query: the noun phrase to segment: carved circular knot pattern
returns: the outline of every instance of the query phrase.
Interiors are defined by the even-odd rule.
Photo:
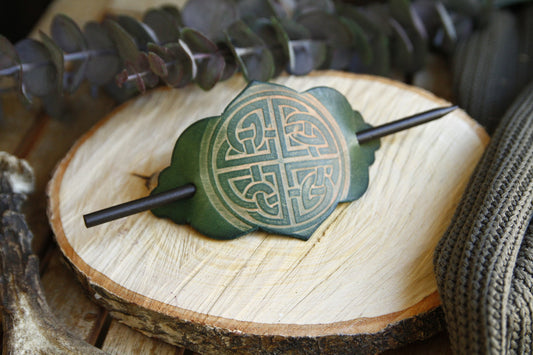
[[[349,187],[349,157],[345,139],[336,121],[321,103],[310,95],[281,90],[273,91],[268,90],[243,97],[232,104],[224,114],[224,119],[215,127],[209,141],[208,156],[210,181],[219,200],[219,210],[226,220],[238,221],[270,231],[297,234],[314,229],[336,205]]]

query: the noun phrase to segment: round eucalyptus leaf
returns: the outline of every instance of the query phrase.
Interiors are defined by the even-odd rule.
[[[416,0],[411,3],[411,8],[417,19],[416,21],[420,21],[424,27],[427,34],[427,39],[433,38],[438,28],[440,23],[435,5],[435,1],[431,0]]]
[[[194,59],[186,52],[182,46],[176,43],[169,43],[163,47],[164,51],[158,54],[166,61],[168,75],[162,79],[169,85],[175,87],[183,87],[190,83],[193,79],[193,66],[196,64],[192,63]]]
[[[69,63],[68,70],[64,74],[63,85],[68,92],[74,92],[81,84],[84,78],[87,67],[90,54],[88,51],[88,44],[82,32],[75,22],[69,17],[60,14],[55,16],[51,25],[51,35],[56,44],[65,52],[65,56],[64,60]]]
[[[15,48],[9,40],[5,36],[0,35],[0,71],[14,66],[20,66],[20,60]]]
[[[356,8],[352,15],[356,17],[356,22],[363,27],[368,26],[368,30],[370,30],[375,33],[383,34],[389,36],[390,36],[392,32],[389,21],[390,15],[389,7],[385,4],[377,3],[372,3],[362,8]]]
[[[291,74],[296,75],[305,75],[315,69],[319,68],[325,60],[327,49],[325,43],[321,41],[309,40],[295,40],[289,42],[291,55],[291,58],[287,67],[287,71]]]
[[[108,31],[118,51],[118,53],[122,61],[126,64],[135,65],[139,57],[140,52],[138,47],[133,37],[122,27],[115,21],[110,19],[105,19],[103,24]]]
[[[409,71],[416,71],[425,65],[429,48],[430,39],[434,37],[439,25],[438,15],[436,10],[434,1],[424,0],[418,0],[410,4],[403,0],[395,0],[395,6],[390,10],[393,16],[403,28],[413,45],[413,54],[412,65]],[[395,31],[397,36],[397,28]]]
[[[86,51],[88,47],[87,42],[81,30],[75,22],[68,16],[61,14],[57,14],[53,19],[51,25],[51,36],[53,39],[62,50],[67,53],[80,52]]]
[[[453,12],[461,13],[470,17],[474,17],[480,14],[482,10],[485,5],[484,3],[489,3],[488,1],[470,0],[442,0],[442,4],[448,9]]]
[[[200,88],[204,90],[208,90],[212,89],[215,85],[221,78],[224,72],[225,63],[224,59],[221,55],[217,54],[212,54],[208,56],[197,61],[198,65],[198,73],[196,78],[196,82]]]
[[[304,75],[321,66],[325,62],[327,49],[324,41],[311,40],[309,32],[305,27],[293,21],[286,19],[271,19],[277,35],[278,41],[281,45],[287,60],[286,70],[291,74],[296,75]]]
[[[454,93],[459,105],[486,128],[489,133],[493,132],[507,109],[520,92],[521,88],[527,82],[521,82],[523,73],[520,69],[520,28],[517,23],[517,19],[510,11],[494,11],[488,26],[475,32],[465,41],[459,42],[453,54],[453,79]]]
[[[41,31],[39,33],[42,42],[49,52],[51,60],[55,68],[56,72],[56,85],[58,94],[62,94],[63,88],[63,80],[64,68],[63,53],[57,44],[47,35]]]
[[[372,21],[368,15],[368,12],[363,9],[363,8],[351,6],[346,4],[341,3],[337,5],[337,13],[342,14],[342,18],[348,19],[355,23],[359,26],[369,35],[371,35],[384,32],[384,28],[380,27],[373,21]]]
[[[143,22],[154,32],[157,38],[159,44],[164,44],[178,41],[180,37],[180,25],[178,21],[170,12],[160,9],[151,9],[146,12],[143,18]]]
[[[393,57],[398,59],[396,65],[401,69],[409,72],[413,72],[419,69],[425,64],[428,48],[428,34],[421,19],[416,13],[414,9],[407,0],[391,0],[389,3],[389,9],[392,17],[391,21],[393,30],[393,43],[400,47],[398,54],[393,51]],[[405,55],[411,51],[410,47],[412,44],[412,53]]]
[[[391,44],[393,64],[395,67],[403,71],[412,71],[414,64],[413,55],[414,57],[414,48],[413,44],[410,39],[403,27],[395,20],[391,18],[390,20],[393,31],[393,35]]]
[[[155,32],[145,24],[139,21],[132,17],[124,15],[120,15],[116,17],[116,22],[132,37],[136,44],[138,49],[142,50],[146,50],[148,43],[160,43]]]
[[[322,11],[312,11],[300,16],[297,20],[297,22],[305,27],[310,32],[312,39],[325,40],[331,47],[348,47],[352,45],[353,41],[350,31],[344,23],[340,20],[339,16],[332,15]]]
[[[27,87],[23,84],[20,85],[19,97],[22,103],[26,108],[30,109],[31,106],[32,108],[33,102],[33,97],[34,97],[29,91],[28,93]]]
[[[373,62],[371,67],[370,72],[376,75],[386,76],[390,73],[391,61],[390,46],[389,37],[383,34],[379,34],[372,43],[373,54]]]
[[[224,39],[224,31],[239,18],[238,9],[234,1],[230,0],[189,0],[183,8],[181,13],[184,25],[199,31],[212,40],[216,42]]]
[[[277,31],[272,21],[265,18],[260,18],[253,22],[250,26],[253,32],[259,36],[269,48],[272,54],[274,60],[275,66],[274,76],[280,75],[283,70],[286,66],[288,61],[288,57],[279,41]]]
[[[218,51],[217,45],[207,37],[200,32],[191,28],[184,28],[181,33],[182,40],[186,43],[193,52],[194,53],[214,53]]]
[[[29,99],[33,96],[41,97],[46,95],[57,89],[57,71],[52,60],[50,53],[43,43],[27,38],[18,42],[15,47],[23,67],[22,76],[23,94]]]
[[[261,18],[269,18],[277,15],[272,6],[270,1],[260,0],[240,0],[237,4],[238,8],[238,12],[240,16],[244,21],[253,20]]]
[[[333,48],[328,51],[327,55],[326,60],[328,64],[327,69],[336,70],[340,70],[345,71],[349,66],[351,62],[351,57],[353,52],[353,48],[343,47]]]
[[[225,59],[224,71],[220,79],[220,81],[226,80],[232,77],[238,70],[238,64],[235,59],[228,45],[224,42],[220,42],[218,45],[219,50],[223,55],[224,61]]]
[[[285,57],[287,58],[287,66],[289,66],[293,55],[291,51],[290,43],[290,39],[289,35],[282,24],[281,22],[285,19],[280,19],[272,18],[271,21],[276,35],[277,41],[281,47]],[[304,26],[297,25],[302,28]],[[304,29],[306,32],[305,28]]]
[[[453,19],[454,24],[456,31],[457,38],[457,42],[466,39],[471,35],[474,30],[474,24],[472,18],[464,15],[458,14],[454,14]]]
[[[455,46],[457,39],[457,33],[453,21],[449,12],[441,2],[437,2],[435,5],[440,23],[440,28],[437,33],[434,39],[434,45],[435,45],[446,52],[451,52]]]
[[[136,62],[136,65],[132,68],[135,68],[136,72],[133,71],[130,73],[140,77],[146,87],[151,88],[155,87],[159,82],[159,78],[157,74],[152,71],[151,65],[149,57],[147,53],[141,52]]]
[[[354,21],[348,18],[341,17],[341,21],[348,27],[351,32],[353,39],[353,48],[362,64],[366,67],[370,66],[373,56],[372,51],[368,36],[362,28]]]
[[[174,20],[178,25],[180,28],[184,26],[182,19],[182,17],[179,10],[176,6],[172,5],[162,5],[160,9],[166,12],[171,15]]]
[[[430,47],[429,44],[429,33],[425,27],[423,22],[416,12],[411,4],[410,8],[411,20],[411,26],[408,32],[413,43],[414,47],[414,71],[421,69],[426,63]]]
[[[91,54],[88,59],[87,66],[85,73],[86,78],[93,84],[98,85],[103,85],[113,80],[114,77],[118,72],[120,68],[120,59],[115,45],[108,31],[101,25],[95,22],[88,22],[84,27],[84,33],[87,40],[89,50]]]
[[[286,18],[290,17],[284,5],[290,1],[267,0],[266,1],[271,8],[275,16],[271,16],[280,19]]]
[[[417,32],[422,39],[427,42],[429,38],[429,33],[425,26],[425,25],[422,19],[416,11],[416,10],[412,4],[409,5],[409,10],[411,17],[411,21],[413,29]]]
[[[197,66],[197,70],[195,79],[197,83],[202,89],[207,90],[211,89],[222,77],[224,72],[225,61],[216,44],[201,33],[191,28],[185,28],[181,34],[183,40],[191,51],[192,51],[195,64]]]
[[[274,46],[278,44],[278,40],[277,36],[276,31],[272,22],[272,21],[266,18],[258,18],[249,25],[250,29],[262,39],[264,43],[265,43],[270,47]]]
[[[410,71],[413,71],[419,68],[424,64],[427,52],[428,43],[427,45],[428,34],[421,19],[416,13],[409,1],[405,0],[391,0],[389,3],[390,13],[394,20],[403,28],[413,45],[413,54],[412,65]],[[398,32],[397,28],[394,32]]]
[[[168,75],[168,71],[165,62],[162,58],[162,57],[155,53],[151,51],[149,51],[147,55],[148,55],[148,61],[150,68],[151,71],[158,76],[162,78],[164,78]]]
[[[13,76],[17,86],[20,92],[21,86],[21,81],[19,80],[20,74],[22,70],[21,62],[15,48],[9,40],[5,36],[0,35],[0,70],[1,76]]]
[[[326,60],[321,68],[342,69],[347,67],[350,59],[346,56],[353,44],[353,38],[350,29],[341,21],[339,16],[332,15],[321,11],[312,11],[298,18],[298,22],[309,30],[312,39],[326,42],[328,48]],[[315,25],[320,23],[320,26]]]
[[[85,78],[89,62],[89,57],[86,58],[77,62],[73,61],[69,61],[69,70],[63,73],[64,78],[63,81],[63,86],[68,92],[72,93],[76,91],[79,87]]]
[[[228,45],[232,51],[245,77],[249,81],[254,80],[267,81],[271,78],[274,72],[274,60],[272,55],[263,40],[259,37],[242,21],[238,21],[227,29],[226,33]]]
[[[335,13],[335,6],[332,0],[296,0],[294,5],[295,5],[293,12],[293,17],[298,19],[299,17],[311,12],[319,11],[331,14]]]
[[[158,75],[167,85],[175,87],[184,87],[192,81],[193,77],[193,57],[187,53],[181,45],[177,43],[169,43],[169,44],[162,46],[150,44],[148,57],[152,71]],[[155,56],[161,58],[154,62]],[[159,69],[153,67],[159,65]],[[160,67],[164,64],[164,68]]]
[[[404,26],[407,26],[412,24],[410,9],[410,4],[408,0],[389,0],[388,3],[391,16],[399,23]]]
[[[305,27],[295,21],[288,19],[277,19],[273,18],[272,22],[274,26],[278,31],[277,33],[287,37],[287,40],[297,40],[310,39],[311,35],[310,31]]]

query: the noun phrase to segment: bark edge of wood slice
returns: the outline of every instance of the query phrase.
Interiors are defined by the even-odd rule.
[[[108,308],[114,317],[150,336],[200,352],[251,352],[374,353],[430,337],[445,327],[432,267],[433,249],[449,223],[466,184],[488,141],[485,131],[459,109],[439,120],[383,139],[370,170],[370,187],[360,200],[340,205],[307,242],[258,232],[230,241],[216,241],[205,238],[188,226],[179,226],[146,212],[90,229],[84,227],[82,217],[85,213],[144,196],[148,193],[144,178],[168,166],[174,142],[183,130],[198,119],[221,114],[224,108],[246,85],[241,77],[235,77],[206,92],[190,87],[184,90],[157,89],[120,106],[79,140],[58,166],[48,187],[48,216],[58,244],[68,264],[97,302]],[[423,90],[384,78],[328,71],[302,77],[281,77],[273,81],[301,91],[318,86],[330,86],[341,92],[369,123],[376,125],[449,103]]]

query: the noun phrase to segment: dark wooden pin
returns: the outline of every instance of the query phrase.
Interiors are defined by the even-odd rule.
[[[121,204],[88,214],[83,216],[86,227],[88,228],[127,216],[162,206],[175,201],[192,197],[196,190],[195,186],[192,184],[187,184],[167,191],[163,193],[153,195],[142,198]]]
[[[168,191],[138,199],[84,215],[83,217],[86,227],[88,228],[111,221],[134,214],[162,206],[175,201],[192,197],[196,190],[195,186],[191,184],[187,184]],[[435,120],[455,110],[458,106],[443,107],[434,109],[415,114],[411,116],[378,126],[367,129],[356,133],[357,140],[361,144],[404,130]]]
[[[415,114],[414,115],[375,127],[360,131],[356,133],[357,141],[361,144],[404,130],[420,125],[439,118],[455,110],[459,106],[453,105],[455,106],[443,107],[434,109]]]

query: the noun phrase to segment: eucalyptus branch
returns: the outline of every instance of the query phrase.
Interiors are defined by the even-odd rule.
[[[455,42],[469,35],[471,29],[487,11],[480,5],[474,11],[471,6],[454,4],[453,8],[439,2],[396,0],[360,7],[327,0],[315,3],[307,1],[239,0],[189,0],[181,12],[176,8],[167,6],[147,11],[141,21],[124,15],[109,17],[101,23],[90,22],[82,29],[68,17],[59,14],[52,22],[51,37],[41,33],[41,41],[26,39],[13,46],[8,40],[0,36],[0,77],[12,77],[21,84],[13,86],[28,98],[57,96],[63,94],[57,90],[75,91],[84,79],[95,85],[103,85],[115,79],[118,84],[134,83],[141,92],[162,82],[173,87],[183,87],[193,81],[207,91],[219,81],[229,77],[238,69],[246,79],[266,81],[285,70],[291,74],[304,75],[315,69],[328,68],[386,75],[392,70],[412,73],[423,67],[428,52],[432,49],[449,51]],[[216,12],[210,12],[210,2],[216,2]],[[464,26],[465,21],[473,26]]]
[[[66,62],[83,61],[87,60],[92,57],[95,57],[105,55],[116,55],[116,51],[106,50],[88,50],[86,51],[77,52],[69,53],[65,53],[63,57],[64,61]]]
[[[104,55],[117,54],[113,51],[94,50],[90,51],[85,51],[69,53],[63,53],[63,60],[65,63],[88,60],[90,57],[94,57]],[[38,67],[43,66],[50,65],[52,61],[48,60],[46,61],[17,65],[13,65],[9,67],[0,70],[0,76],[9,76],[17,74],[21,72],[30,71]]]

